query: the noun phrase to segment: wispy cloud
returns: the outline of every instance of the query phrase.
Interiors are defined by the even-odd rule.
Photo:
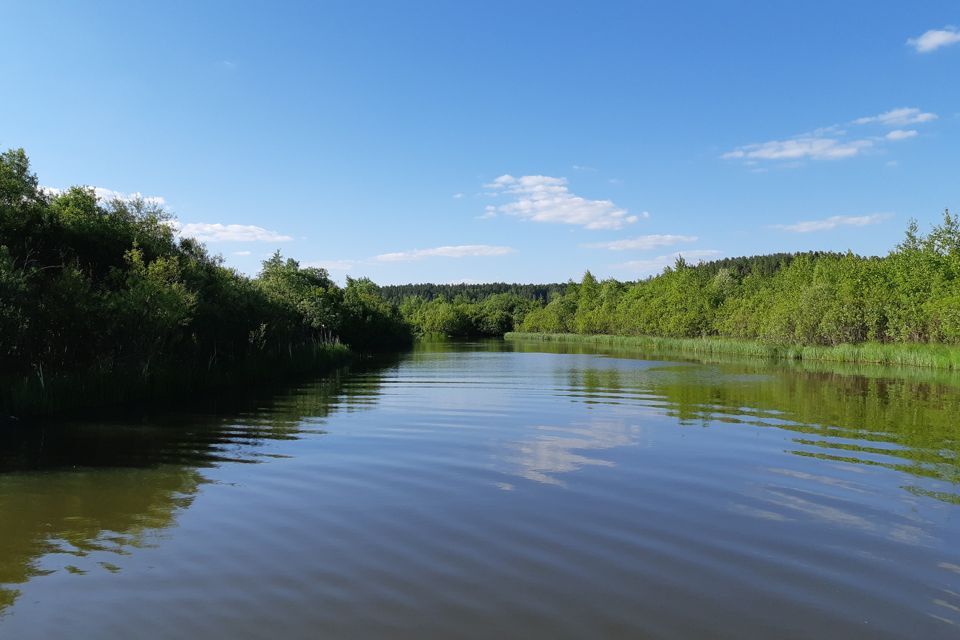
[[[436,257],[457,258],[502,256],[516,252],[513,248],[504,246],[480,245],[456,245],[454,246],[443,246],[439,247],[381,254],[374,257],[373,260],[379,262],[402,262],[415,261],[427,258]]]
[[[659,247],[670,246],[678,244],[694,242],[699,239],[695,236],[678,235],[668,234],[654,234],[614,241],[588,244],[584,246],[591,248],[598,248],[616,251],[633,250],[648,250]]]
[[[575,164],[571,166],[575,171],[591,172],[595,172],[598,170],[594,167],[583,165]]]
[[[853,216],[833,216],[828,218],[817,220],[803,221],[792,224],[784,225],[773,225],[774,228],[796,233],[805,233],[830,230],[845,226],[849,226],[860,227],[879,223],[892,217],[893,214],[887,213],[878,213],[869,215]]]
[[[458,193],[454,193],[452,196],[452,198],[456,199],[460,199],[464,197],[464,194],[459,192]]]
[[[915,130],[896,129],[883,135],[851,135],[845,126],[833,125],[785,139],[743,145],[721,155],[723,159],[741,160],[750,166],[765,161],[781,162],[781,166],[801,166],[802,160],[837,160],[855,157],[885,142],[906,140],[917,135]],[[929,122],[937,119],[938,115],[912,107],[899,107],[877,115],[858,118],[848,124],[858,126],[871,125],[887,127],[901,127]]]
[[[915,107],[903,107],[893,109],[875,116],[862,117],[854,120],[854,124],[860,125],[871,124],[878,124],[886,126],[904,126],[928,122],[937,119],[938,115],[928,112],[924,112]]]
[[[347,259],[332,259],[320,260],[304,263],[304,266],[323,268],[329,271],[352,271],[358,268],[401,262],[412,262],[430,258],[457,258],[501,256],[515,253],[515,249],[504,246],[482,245],[451,245],[431,248],[380,254],[369,258]]]
[[[145,196],[139,192],[133,192],[127,193],[100,187],[92,187],[92,188],[97,199],[103,202],[108,202],[112,200],[120,200],[126,202],[130,202],[136,200],[143,200],[145,203],[160,206],[165,206],[166,202],[165,198],[158,196]],[[41,190],[52,196],[60,195],[66,191],[65,189],[45,186],[40,186]]]
[[[245,250],[241,251],[235,251],[231,254],[233,255],[240,256],[247,256],[251,255],[252,252],[248,250]]]
[[[864,150],[872,146],[872,142],[866,139],[845,141],[830,137],[802,136],[796,138],[744,145],[722,155],[723,159],[766,160],[793,160],[812,159],[816,160],[849,158],[855,156]]]
[[[927,31],[917,38],[909,38],[906,43],[920,53],[928,53],[947,46],[960,43],[960,30],[952,26],[948,26],[941,29],[935,29]]]
[[[486,186],[492,194],[513,196],[513,201],[497,206],[490,205],[486,209],[483,217],[494,217],[500,213],[538,222],[578,225],[590,229],[619,229],[634,223],[641,217],[647,217],[648,213],[632,214],[608,200],[591,200],[576,195],[569,191],[566,179],[540,175],[520,176],[502,175]]]
[[[284,242],[294,240],[291,236],[268,230],[258,226],[249,225],[211,223],[189,223],[174,225],[180,235],[191,237],[203,242]]]
[[[682,256],[689,264],[697,264],[722,255],[722,251],[710,249],[701,249],[678,252],[647,259],[634,260],[614,265],[614,268],[630,271],[639,276],[652,275],[661,272],[666,266],[671,266],[676,262],[677,258]]]
[[[916,136],[919,133],[915,130],[907,130],[897,129],[887,133],[885,137],[887,140],[896,141],[908,139]]]

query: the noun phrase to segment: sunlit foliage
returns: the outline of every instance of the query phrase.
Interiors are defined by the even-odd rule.
[[[282,367],[284,362],[304,362],[340,349],[341,342],[360,350],[401,345],[410,340],[410,332],[396,308],[382,300],[371,282],[351,279],[345,288],[338,287],[323,269],[306,268],[277,254],[265,261],[258,277],[251,279],[227,267],[195,240],[177,237],[171,216],[161,206],[142,200],[99,201],[92,189],[77,186],[56,195],[41,188],[22,149],[0,153],[0,377],[4,382],[0,410],[8,408],[15,390],[27,386],[47,402],[52,381],[118,380],[125,389],[155,387],[169,381],[200,381],[238,369]]]
[[[588,271],[579,284],[570,284],[564,294],[526,315],[516,328],[528,332],[657,336],[679,338],[719,336],[763,341],[768,343],[826,346],[870,342],[893,343],[960,343],[960,222],[947,210],[941,222],[925,235],[912,222],[903,241],[887,257],[863,257],[852,254],[813,253],[733,259],[693,266],[680,259],[660,275],[638,282],[597,281]]]

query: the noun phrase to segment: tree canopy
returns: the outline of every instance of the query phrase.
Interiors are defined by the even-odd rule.
[[[374,285],[366,280],[351,280],[341,289],[323,269],[307,268],[277,253],[263,263],[260,274],[252,279],[226,266],[195,240],[176,235],[172,216],[161,207],[141,199],[100,201],[91,188],[74,187],[57,194],[42,189],[23,150],[10,150],[0,154],[0,373],[4,378],[27,377],[38,381],[73,372],[134,375],[146,379],[159,369],[185,371],[235,367],[248,360],[292,358],[294,353],[342,342],[359,351],[401,345],[410,340],[410,332],[395,306],[380,298]]]
[[[717,336],[809,345],[830,345],[866,342],[960,343],[960,226],[956,217],[946,210],[940,223],[924,235],[914,221],[907,230],[904,241],[884,257],[864,257],[853,254],[816,252],[736,258],[695,265],[679,261],[659,275],[633,284],[611,280],[597,281],[589,272],[563,295],[526,315],[516,328],[524,331],[681,337]]]

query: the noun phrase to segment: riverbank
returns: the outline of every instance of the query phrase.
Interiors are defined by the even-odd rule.
[[[0,420],[22,420],[52,417],[86,411],[120,407],[157,406],[168,407],[206,394],[242,391],[245,387],[311,373],[323,373],[347,365],[356,355],[343,344],[314,344],[298,347],[279,355],[248,356],[241,361],[222,365],[195,366],[185,363],[170,363],[156,368],[147,375],[130,371],[96,372],[74,372],[57,375],[41,374],[6,379],[0,382]]]
[[[755,341],[718,338],[665,338],[661,337],[509,332],[503,337],[508,340],[526,340],[583,344],[612,347],[629,350],[684,353],[703,356],[724,355],[775,360],[810,361],[918,367],[954,371],[960,371],[960,347],[946,345],[865,343],[856,345],[848,344],[829,346],[778,345]]]

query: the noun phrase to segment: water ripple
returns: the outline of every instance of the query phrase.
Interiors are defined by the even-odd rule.
[[[418,350],[396,362],[256,396],[228,412],[167,415],[141,420],[45,426],[42,431],[3,436],[0,463],[0,635],[19,638],[75,638],[292,637],[476,638],[509,637],[954,638],[960,621],[960,503],[958,463],[957,387],[771,367],[663,362],[576,354],[491,351],[480,345],[450,350]]]

